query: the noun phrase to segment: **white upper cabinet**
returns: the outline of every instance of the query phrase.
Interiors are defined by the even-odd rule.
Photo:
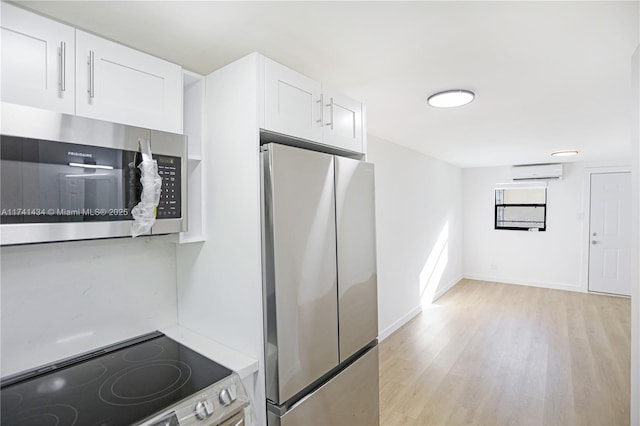
[[[178,133],[182,133],[182,71],[180,66],[84,32],[76,29],[76,90],[77,96],[76,115]]]
[[[71,27],[29,12],[2,1],[1,8],[1,49],[2,101],[31,106],[66,113],[73,114],[75,106],[75,92],[74,88],[75,74],[75,47],[74,42],[75,30]]]
[[[322,142],[322,105],[321,84],[316,81],[269,59],[265,57],[264,61],[265,103],[265,128],[271,131],[317,142]]]
[[[2,101],[103,120],[178,133],[182,133],[182,70],[180,66],[81,31],[7,3],[1,2]]]
[[[324,88],[321,83],[269,59],[264,57],[264,119],[263,128],[269,131],[321,144],[342,150],[360,153],[364,152],[363,139],[365,130],[363,125],[364,111],[362,103]]]
[[[361,103],[339,94],[325,90],[323,96],[324,100],[323,143],[343,149],[358,152],[362,152],[362,129],[363,107]]]

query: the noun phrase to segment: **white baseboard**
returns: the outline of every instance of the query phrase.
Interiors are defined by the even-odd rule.
[[[467,279],[500,283],[520,285],[543,288],[579,292],[587,292],[581,285],[573,285],[562,283],[558,283],[538,281],[527,280],[498,277],[476,274],[463,274],[463,278]]]
[[[434,295],[433,302],[435,302],[436,301],[450,290],[464,278],[462,274],[461,274],[446,285],[440,288]]]
[[[414,308],[383,330],[379,332],[379,340],[380,342],[384,340],[408,322],[423,311],[422,304],[420,304]],[[445,285],[438,289],[438,290],[434,295],[433,302],[434,302],[444,295],[463,279],[463,275],[460,275]]]
[[[413,309],[380,332],[378,338],[381,343],[384,340],[416,316],[422,312],[422,305],[420,304]]]

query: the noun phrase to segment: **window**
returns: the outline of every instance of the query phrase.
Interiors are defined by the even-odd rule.
[[[546,231],[546,187],[531,187],[509,186],[506,185],[495,189],[495,229],[534,231]]]

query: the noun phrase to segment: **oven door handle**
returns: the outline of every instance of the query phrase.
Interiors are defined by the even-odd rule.
[[[224,421],[218,424],[217,426],[245,426],[245,418],[244,413],[245,412],[241,411]]]

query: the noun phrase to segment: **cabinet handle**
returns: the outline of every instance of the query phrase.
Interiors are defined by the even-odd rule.
[[[316,122],[320,124],[321,128],[323,125],[323,104],[324,106],[323,99],[323,94],[321,94],[320,97],[320,99],[315,102],[320,104],[319,110],[320,112],[320,117]]]
[[[66,89],[66,43],[63,41],[61,41],[60,46],[60,92],[64,92]]]
[[[325,106],[331,107],[330,108],[330,122],[328,123],[325,124],[328,125],[329,125],[331,130],[335,129],[334,128],[333,124],[334,120],[334,101],[332,96],[330,99],[330,103]]]
[[[88,62],[89,66],[89,86],[88,91],[90,99],[95,97],[94,82],[95,65],[94,64],[94,51],[90,51],[89,54],[89,58]]]

